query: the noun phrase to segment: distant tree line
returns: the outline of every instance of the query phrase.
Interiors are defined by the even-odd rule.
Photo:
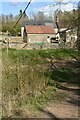
[[[23,13],[22,10],[20,10],[18,15],[14,16],[13,15],[11,12],[9,15],[4,15],[3,13],[0,17],[0,20],[2,28],[2,32],[7,32],[7,31],[13,34],[16,34],[21,31],[21,24],[25,21],[33,21],[31,20],[43,21],[52,19],[52,17],[50,16],[45,16],[43,12],[39,12],[36,14],[34,14],[33,12],[32,17],[28,17],[28,16],[25,11],[22,17],[17,25],[14,29],[12,29],[14,25],[19,18],[22,14]]]
[[[22,14],[23,13],[22,10],[20,10],[18,15],[14,16],[13,15],[11,12],[9,15],[4,15],[3,13],[0,17],[0,22],[2,26],[2,32],[6,32],[8,31],[13,34],[19,34],[17,33],[21,31],[21,24],[25,21],[30,21],[34,20],[35,21],[39,21],[43,22],[43,21],[45,22],[46,20],[49,21],[51,20],[52,22],[56,20],[55,19],[56,12],[58,17],[60,27],[62,28],[62,27],[66,28],[71,27],[75,27],[73,28],[77,27],[78,23],[78,10],[73,9],[72,11],[63,11],[65,12],[59,11],[58,12],[56,11],[55,10],[54,19],[51,15],[47,16],[45,15],[44,12],[39,11],[38,13],[33,13],[31,17],[29,17],[26,13],[25,11],[22,17],[16,27],[12,30],[11,30],[18,19]]]
[[[59,22],[59,25],[61,28],[76,28],[78,26],[78,9],[77,10],[73,9],[72,11],[64,11],[63,13],[61,10],[60,11],[58,11],[59,12],[55,11],[55,14],[57,14],[57,17],[58,17],[58,22]],[[57,12],[57,13],[56,12]],[[54,16],[55,16],[55,15]]]
[[[6,15],[2,14],[0,17],[0,20],[2,24],[2,32],[6,32],[9,31],[11,33],[16,34],[21,31],[21,24],[24,18],[25,18],[27,21],[28,17],[25,12],[22,18],[15,28],[12,30],[10,30],[14,27],[13,26],[16,22],[20,16],[22,12],[22,10],[20,10],[19,14],[15,16],[14,17],[12,13],[8,14],[10,15]]]

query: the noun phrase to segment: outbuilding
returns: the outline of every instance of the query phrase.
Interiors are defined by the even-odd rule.
[[[37,25],[29,25],[27,26],[28,25],[24,26],[22,34],[23,40],[24,42],[28,43],[32,43],[45,42],[50,42],[49,39],[50,41],[52,36],[53,38],[55,34],[55,32],[54,28],[50,26],[40,25],[41,26]]]

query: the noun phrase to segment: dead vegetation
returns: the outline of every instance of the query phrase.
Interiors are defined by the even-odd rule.
[[[64,83],[76,85],[78,84],[78,78],[77,76],[79,72],[78,62],[74,59],[68,54],[65,55],[65,51],[63,50],[54,50],[56,51],[49,50],[35,51],[37,50],[23,51],[17,51],[13,49],[11,50],[10,48],[8,59],[6,59],[6,49],[3,49],[3,117],[35,117],[40,114],[41,114],[39,109],[44,109],[46,105],[47,105],[52,102],[63,101],[66,99],[67,95],[67,93],[63,92],[63,94],[59,91],[66,87],[61,86],[63,85],[61,84]],[[78,55],[77,54],[74,50],[74,55]]]

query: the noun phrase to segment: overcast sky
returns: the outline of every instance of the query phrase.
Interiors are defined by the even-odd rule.
[[[46,14],[53,14],[56,9],[59,8],[59,5],[56,5],[56,1],[57,1],[57,2],[61,0],[42,0],[43,1],[39,0],[32,0],[32,2],[28,8],[26,12],[29,16],[30,15],[33,13],[37,13],[35,12],[41,11],[45,13]],[[0,5],[0,14],[2,14],[2,13],[6,15],[12,13],[13,15],[17,15],[18,14],[20,9],[24,10],[25,6],[26,7],[28,1],[29,3],[29,0],[1,0]],[[62,11],[66,10],[64,11],[69,11],[73,9],[74,7],[75,9],[77,5],[76,4],[80,1],[78,0],[62,0],[61,9]]]

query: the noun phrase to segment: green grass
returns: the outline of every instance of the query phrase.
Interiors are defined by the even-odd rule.
[[[29,56],[31,58],[37,57],[35,58],[42,57],[47,58],[48,56],[48,58],[52,56],[61,58],[62,57],[71,57],[71,55],[75,56],[76,58],[79,54],[79,52],[72,49],[67,49],[69,50],[64,49],[50,50],[23,50],[9,49],[9,56],[12,58],[21,58],[19,59],[24,58],[24,59],[27,58]],[[6,49],[2,49],[3,53],[6,52]]]
[[[57,82],[64,82],[68,83],[79,84],[79,73],[80,69],[75,68],[77,69],[71,68],[58,68],[60,69],[55,69],[55,70],[51,72],[47,71],[45,73],[46,77],[49,77],[50,81],[51,82],[47,82],[49,83],[47,84],[54,85],[54,80],[57,84]]]
[[[26,107],[26,109],[30,109],[30,110],[34,108],[34,110],[38,110],[39,108],[43,108],[48,103],[52,101],[61,101],[65,99],[66,95],[64,93],[63,95],[59,93],[58,95],[57,91],[59,87],[60,89],[59,83],[65,82],[67,83],[78,84],[78,79],[77,75],[79,74],[80,69],[78,68],[67,68],[67,67],[55,69],[52,71],[49,70],[51,63],[45,59],[53,57],[56,58],[64,58],[62,59],[69,58],[78,57],[78,51],[76,51],[72,49],[64,50],[66,49],[48,50],[23,50],[9,49],[8,57],[7,54],[5,53],[7,53],[6,49],[2,49],[2,53],[3,69],[3,86],[4,104],[5,102],[6,106],[4,106],[4,111],[7,111],[8,107],[7,107],[9,100],[9,96],[12,102],[12,106],[14,106],[14,110],[12,111],[15,111],[18,108]],[[19,114],[18,110],[16,113],[14,112],[12,114],[14,117],[14,114]],[[3,113],[7,115],[5,116],[8,116],[8,113],[6,112]]]
[[[72,49],[67,49],[69,50],[64,49],[50,50],[23,50],[9,49],[9,51],[8,60],[10,65],[13,66],[19,63],[23,64],[24,65],[29,64],[33,65],[40,64],[48,63],[46,60],[46,58],[52,58],[50,57],[61,58],[74,58],[74,56],[77,57],[79,56],[78,51],[76,51]],[[2,49],[3,57],[3,64],[5,62],[6,63],[7,56],[7,52],[6,49]]]

